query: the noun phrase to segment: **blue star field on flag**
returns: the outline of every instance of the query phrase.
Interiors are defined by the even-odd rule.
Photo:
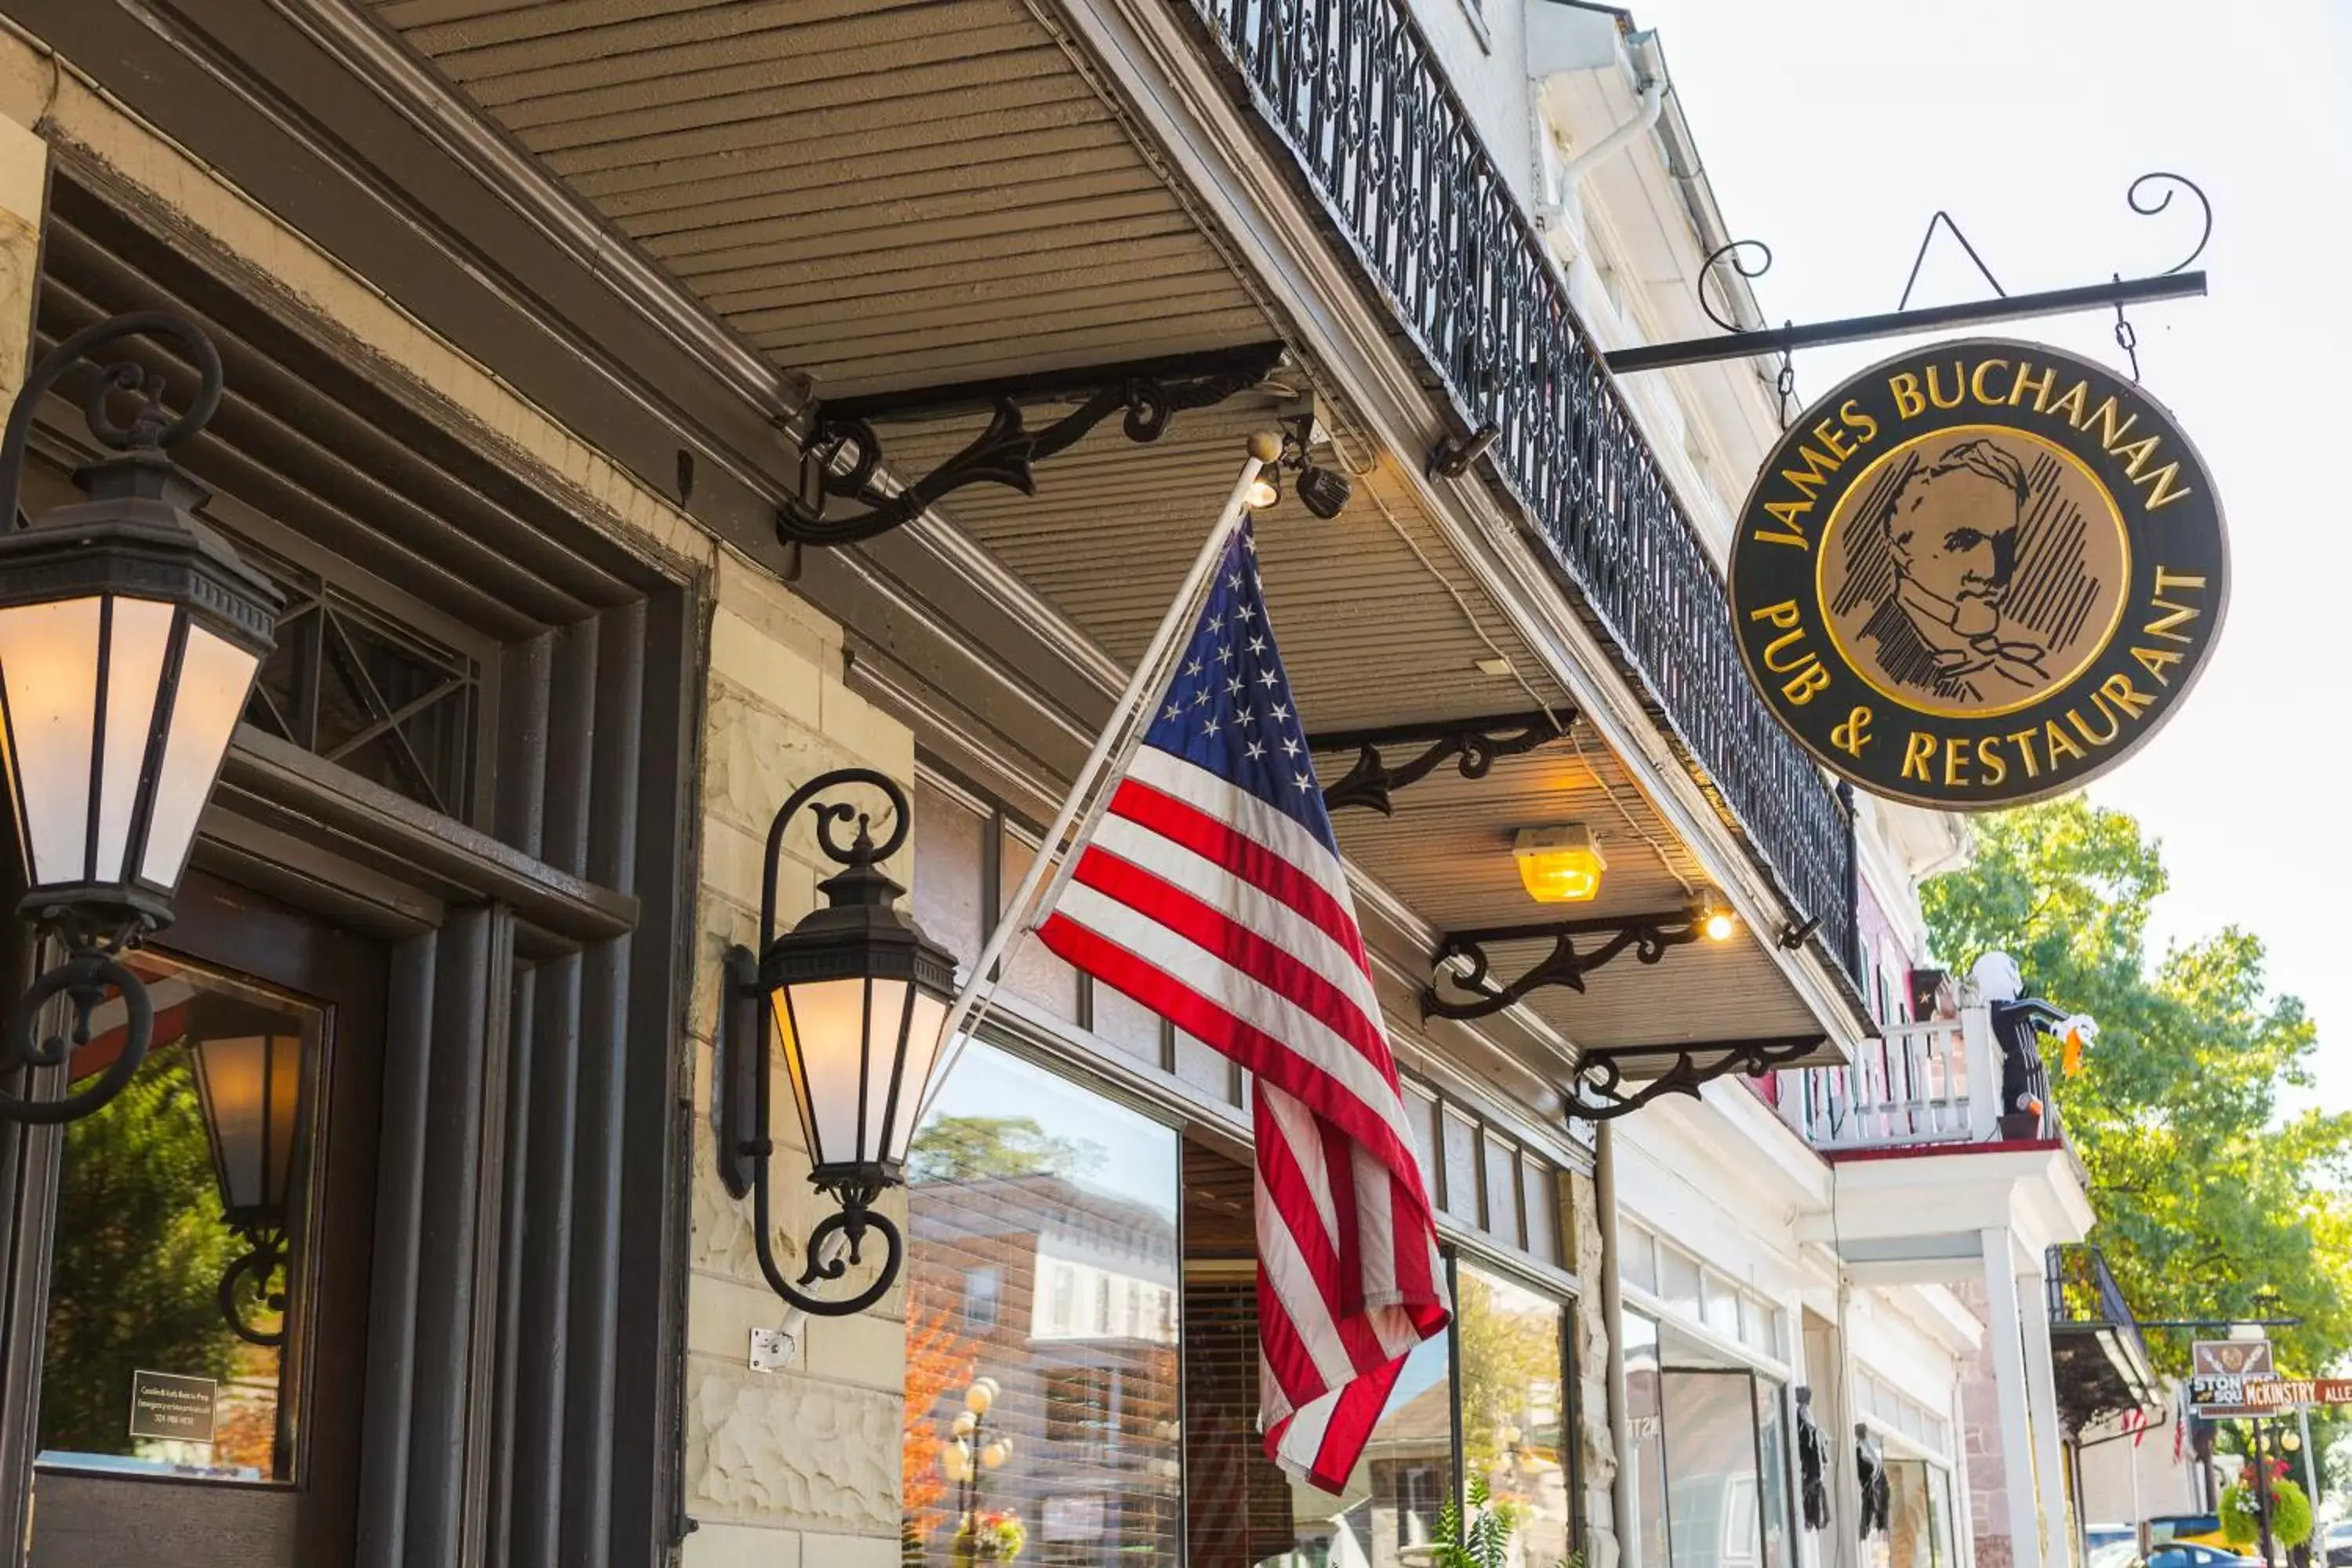
[[[1241,786],[1308,828],[1336,856],[1335,837],[1266,612],[1255,561],[1254,522],[1244,519],[1225,548],[1195,629],[1142,743],[1181,757]]]

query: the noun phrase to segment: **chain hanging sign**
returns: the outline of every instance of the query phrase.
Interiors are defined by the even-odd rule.
[[[2224,616],[2229,580],[2222,518],[2210,473],[2169,413],[2137,386],[2098,364],[2043,345],[1983,339],[1921,346],[1847,380],[1799,417],[1764,466],[1741,515],[1730,564],[1731,608],[1747,671],[1776,717],[1828,768],[1873,793],[1937,808],[1976,812],[2016,805],[2076,788],[2121,762],[2161,726],[2203,669]]]

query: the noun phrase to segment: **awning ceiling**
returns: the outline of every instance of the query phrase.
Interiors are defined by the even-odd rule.
[[[1285,335],[1076,55],[1018,0],[383,0],[373,16],[435,64],[462,95],[745,339],[835,398],[1269,342]],[[1260,524],[1263,572],[1301,710],[1318,732],[1559,709],[1564,699],[1421,508],[1409,476],[1355,439],[1356,499],[1338,521],[1318,522],[1290,499]],[[1116,418],[1038,468],[1035,497],[984,484],[955,491],[939,510],[1122,667],[1137,656],[1234,479],[1245,437],[1308,390],[1306,376],[1285,369],[1261,392],[1180,416],[1156,444],[1127,441]],[[1602,899],[1570,914],[1653,914],[1685,907],[1705,890],[1700,869],[1627,773],[1587,729],[1582,752],[1554,745],[1473,784],[1447,770],[1398,796],[1395,819],[1343,811],[1339,832],[1349,856],[1438,929],[1519,923],[1545,916],[1518,886],[1508,847],[1517,827],[1580,821],[1595,829],[1611,859]],[[1547,989],[1529,999],[1532,1011],[1580,1047],[1783,1036],[1821,1028],[1752,932],[1724,944],[1673,950],[1654,967],[1625,958],[1590,977],[1588,994]],[[880,425],[892,472],[914,479],[971,440],[983,420],[966,415]],[[1350,759],[1322,759],[1328,783]]]
[[[476,106],[752,343],[834,396],[1237,345],[1273,337],[1267,319],[1072,58],[1021,0],[387,0],[373,14],[434,63]]]

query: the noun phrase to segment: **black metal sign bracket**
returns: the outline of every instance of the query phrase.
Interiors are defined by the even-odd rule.
[[[2189,269],[2209,242],[2213,222],[2210,203],[2194,183],[2179,174],[2158,172],[2139,176],[2129,188],[2126,197],[2134,212],[2150,216],[2169,207],[2173,192],[2143,195],[2151,183],[2174,184],[2190,194],[2201,211],[2201,233],[2193,251],[2175,266],[2153,276],[2061,289],[2008,296],[1948,214],[1938,211],[1931,220],[1903,298],[1906,301],[1938,223],[1949,229],[1995,291],[1995,298],[1770,329],[1729,330],[1722,336],[1635,346],[1607,353],[1603,362],[1613,374],[1624,374],[1785,353],[1831,344],[2078,312],[2207,293],[2206,273]],[[1771,252],[1759,241],[1740,240],[1717,248],[1701,266],[1699,289],[1702,306],[1717,323],[1732,328],[1706,299],[1706,280],[1721,262],[1748,279],[1762,276],[1771,266]],[[1746,250],[1759,253],[1752,262],[1741,257]]]
[[[1705,1083],[1739,1072],[1754,1077],[1793,1065],[1819,1050],[1828,1037],[1813,1035],[1587,1050],[1582,1056],[1576,1095],[1566,1107],[1567,1117],[1598,1122],[1627,1115],[1671,1093],[1697,1099]],[[1633,1089],[1626,1086],[1625,1061],[1670,1056],[1676,1058],[1664,1072]]]
[[[985,481],[1035,494],[1034,464],[1076,444],[1112,414],[1123,414],[1121,430],[1131,442],[1156,441],[1178,412],[1212,406],[1265,380],[1286,352],[1282,344],[1270,344],[825,401],[817,407],[803,452],[801,494],[787,500],[778,513],[777,534],[785,543],[835,546],[867,541],[911,521],[960,488]],[[893,490],[879,480],[885,452],[875,424],[971,411],[986,410],[988,425],[971,443],[919,479]],[[1022,405],[1030,402],[1074,402],[1077,406],[1041,431],[1025,427]],[[827,516],[828,501],[850,500],[864,509],[845,516]]]
[[[1571,709],[1558,715],[1538,711],[1370,730],[1319,733],[1307,737],[1309,751],[1331,752],[1354,751],[1358,758],[1347,774],[1322,791],[1327,811],[1353,806],[1392,816],[1392,794],[1418,782],[1452,757],[1463,778],[1483,779],[1497,760],[1527,753],[1565,736],[1577,717]],[[1426,748],[1411,759],[1391,765],[1383,760],[1383,747],[1416,744]]]

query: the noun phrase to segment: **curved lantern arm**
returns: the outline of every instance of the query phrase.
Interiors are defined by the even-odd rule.
[[[0,1119],[25,1124],[58,1124],[99,1110],[123,1090],[142,1063],[152,1041],[152,1004],[141,978],[113,953],[97,947],[77,947],[56,967],[38,977],[21,998],[8,1026],[6,1056],[0,1066],[32,1068],[64,1066],[73,1050],[89,1042],[92,1016],[110,988],[122,994],[126,1012],[122,1048],[97,1083],[85,1089],[53,1100],[26,1099],[0,1090]],[[69,1001],[75,1016],[69,1035],[36,1039],[36,1021],[44,1005],[61,994]]]
[[[282,1233],[275,1229],[244,1232],[251,1249],[228,1266],[217,1288],[217,1304],[230,1329],[244,1342],[268,1349],[284,1345],[288,1335],[283,1322],[274,1331],[254,1329],[245,1317],[246,1301],[265,1310],[283,1314],[289,1300],[283,1289],[271,1287],[286,1259],[286,1243]]]
[[[775,885],[782,842],[793,816],[804,807],[811,807],[816,819],[816,833],[822,850],[836,863],[845,866],[856,864],[861,853],[854,847],[846,849],[837,845],[832,837],[832,825],[857,814],[847,805],[818,802],[819,795],[843,785],[862,784],[877,790],[889,804],[893,814],[892,829],[887,840],[862,852],[866,862],[886,861],[903,846],[911,828],[911,808],[904,790],[887,774],[866,767],[848,767],[820,774],[797,788],[774,816],[765,842],[762,870],[760,951],[763,952],[777,934]]]
[[[837,1317],[860,1313],[878,1302],[897,1282],[906,1248],[900,1227],[872,1206],[890,1179],[869,1172],[849,1180],[821,1181],[816,1184],[841,1205],[814,1223],[803,1246],[803,1267],[794,1280],[776,1258],[771,1189],[773,1030],[754,952],[738,945],[726,953],[712,1108],[719,1177],[732,1197],[751,1199],[754,1245],[761,1273],[771,1289],[791,1307],[813,1316]],[[904,789],[885,773],[853,766],[820,774],[794,790],[771,821],[762,865],[760,951],[765,952],[777,937],[776,879],[782,843],[793,819],[804,809],[814,814],[818,847],[827,858],[845,867],[869,867],[902,848],[911,829],[911,805]],[[874,1279],[854,1295],[831,1300],[809,1294],[803,1288],[842,1279],[851,1266],[862,1263],[868,1235],[879,1235],[884,1251]],[[877,845],[866,834],[869,818],[851,805],[820,797],[845,786],[868,787],[883,795],[894,816],[887,837]],[[836,839],[835,828],[855,817],[857,837],[846,847]]]
[[[201,374],[198,395],[186,412],[167,421],[161,401],[162,381],[128,361],[105,367],[89,389],[84,410],[91,433],[101,444],[121,450],[168,448],[201,429],[216,411],[224,388],[224,373],[216,348],[194,324],[167,312],[149,310],[118,315],[72,333],[31,368],[17,395],[0,441],[0,515],[8,529],[16,528],[21,476],[29,432],[41,398],[62,377],[102,344],[132,336],[152,335],[172,338],[184,347]],[[114,423],[104,408],[109,392],[142,389],[148,400],[127,427]]]
[[[896,1282],[905,1255],[902,1233],[887,1216],[870,1207],[870,1194],[843,1194],[842,1207],[815,1223],[803,1245],[804,1265],[796,1283],[786,1279],[773,1251],[767,1164],[770,1152],[763,1147],[751,1153],[755,1173],[752,1184],[755,1250],[760,1267],[771,1289],[790,1306],[814,1316],[850,1316],[878,1303]],[[878,1271],[865,1289],[849,1298],[827,1299],[806,1295],[796,1287],[841,1279],[850,1265],[862,1262],[863,1242],[868,1230],[881,1234],[886,1250]],[[846,1257],[827,1258],[828,1241],[837,1233],[846,1240]]]

